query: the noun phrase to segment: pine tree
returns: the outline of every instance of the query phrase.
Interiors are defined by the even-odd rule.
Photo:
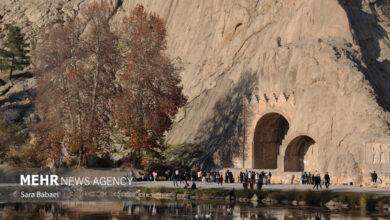
[[[0,49],[0,69],[5,71],[9,71],[9,79],[12,80],[12,75],[15,70],[22,70],[30,64],[27,54],[29,52],[26,48],[28,47],[24,40],[24,34],[21,33],[21,28],[14,26],[10,26],[8,30],[7,38],[7,42],[4,44],[5,48]]]

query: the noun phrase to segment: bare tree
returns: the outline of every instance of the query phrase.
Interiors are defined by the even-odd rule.
[[[91,4],[82,11],[79,17],[71,20],[51,23],[41,35],[35,46],[32,57],[37,77],[36,104],[40,119],[36,126],[36,143],[47,148],[51,158],[60,159],[63,147],[78,159],[78,166],[85,166],[87,156],[110,148],[112,131],[119,128],[128,139],[127,146],[138,152],[161,146],[164,139],[164,133],[172,126],[172,120],[178,109],[186,104],[186,99],[183,95],[178,72],[174,67],[170,59],[165,55],[166,45],[166,32],[163,21],[156,14],[147,14],[142,6],[138,5],[123,21],[120,33],[111,31],[109,23],[112,12],[108,4],[103,2]]]
[[[109,19],[111,15],[111,10],[107,3],[94,3],[86,7],[81,13],[81,18],[74,19],[64,22],[50,24],[42,37],[43,40],[38,43],[33,54],[33,60],[36,70],[38,87],[36,101],[41,120],[37,125],[37,143],[47,145],[59,155],[62,146],[67,147],[71,153],[78,156],[78,166],[86,166],[86,156],[95,153],[102,148],[109,146],[111,129],[110,116],[110,100],[116,95],[115,74],[120,65],[119,52],[117,48],[118,39],[111,31],[109,25]]]
[[[124,68],[123,72],[120,76],[120,82],[121,90],[115,100],[115,118],[118,125],[125,134],[130,137],[127,143],[128,146],[137,151],[144,149],[149,149],[163,144],[164,133],[172,126],[172,119],[180,107],[184,106],[186,99],[182,93],[182,88],[180,85],[180,78],[170,59],[165,55],[166,45],[166,30],[163,21],[155,14],[147,14],[142,5],[137,5],[130,15],[124,18],[121,30],[121,44],[125,51],[123,57]]]

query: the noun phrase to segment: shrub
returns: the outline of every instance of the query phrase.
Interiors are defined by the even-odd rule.
[[[12,147],[20,145],[24,143],[25,139],[22,134],[19,133],[16,125],[10,122],[5,122],[0,120],[0,161],[3,160],[8,152]]]
[[[289,200],[287,195],[286,192],[278,191],[274,191],[267,196],[278,201],[279,203],[283,201],[283,200],[287,200],[291,201],[295,199],[293,199]]]
[[[302,196],[304,201],[306,201],[307,205],[314,206],[320,206],[326,203],[331,200],[334,196],[332,192],[328,191],[315,192],[313,191],[306,191],[305,193],[304,191]]]
[[[34,145],[27,144],[23,144],[23,145],[16,147],[12,148],[7,154],[6,157],[8,162],[11,166],[20,167],[31,167],[29,168],[37,167],[41,167],[45,165],[46,163],[46,154],[42,153],[45,151],[43,149],[39,149],[39,147]]]
[[[361,200],[362,194],[355,193],[351,193],[347,192],[348,193],[339,193],[337,197],[334,199],[336,200],[343,203],[352,205],[353,206],[359,206],[361,202]]]

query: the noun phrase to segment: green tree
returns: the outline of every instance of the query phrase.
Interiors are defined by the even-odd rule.
[[[22,70],[30,64],[27,54],[29,51],[26,49],[29,45],[25,43],[24,38],[24,34],[21,33],[21,28],[14,26],[10,26],[8,30],[7,39],[6,43],[4,48],[0,49],[0,69],[5,71],[9,71],[9,79],[12,80],[12,75],[15,70]]]

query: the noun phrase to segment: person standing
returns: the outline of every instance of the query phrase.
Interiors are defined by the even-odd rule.
[[[154,182],[156,182],[157,176],[157,171],[153,171],[152,175],[153,175]]]
[[[372,174],[372,180],[375,184],[377,181],[378,176],[375,170]]]
[[[263,181],[263,177],[261,173],[259,173],[259,176],[257,184],[257,189],[260,190],[262,189]]]
[[[330,177],[328,173],[327,171],[324,177],[325,181],[325,185],[328,190],[330,183]]]
[[[313,173],[311,179],[311,184],[315,184],[316,175]]]
[[[233,174],[230,170],[229,175],[229,181],[230,183],[234,183],[234,179]]]
[[[301,176],[301,180],[302,184],[305,184],[306,178],[306,174],[304,171]]]
[[[268,183],[266,184],[271,184],[271,176],[272,176],[271,172],[269,172],[268,177]]]
[[[322,190],[322,184],[321,186],[322,183],[320,174],[317,175],[318,178],[317,182],[318,180],[318,184]]]
[[[177,182],[179,175],[179,170],[174,170],[176,171],[172,174],[173,178],[173,182],[174,186],[178,186],[178,182]]]
[[[229,171],[228,169],[225,173],[225,183],[228,183],[229,177]]]

